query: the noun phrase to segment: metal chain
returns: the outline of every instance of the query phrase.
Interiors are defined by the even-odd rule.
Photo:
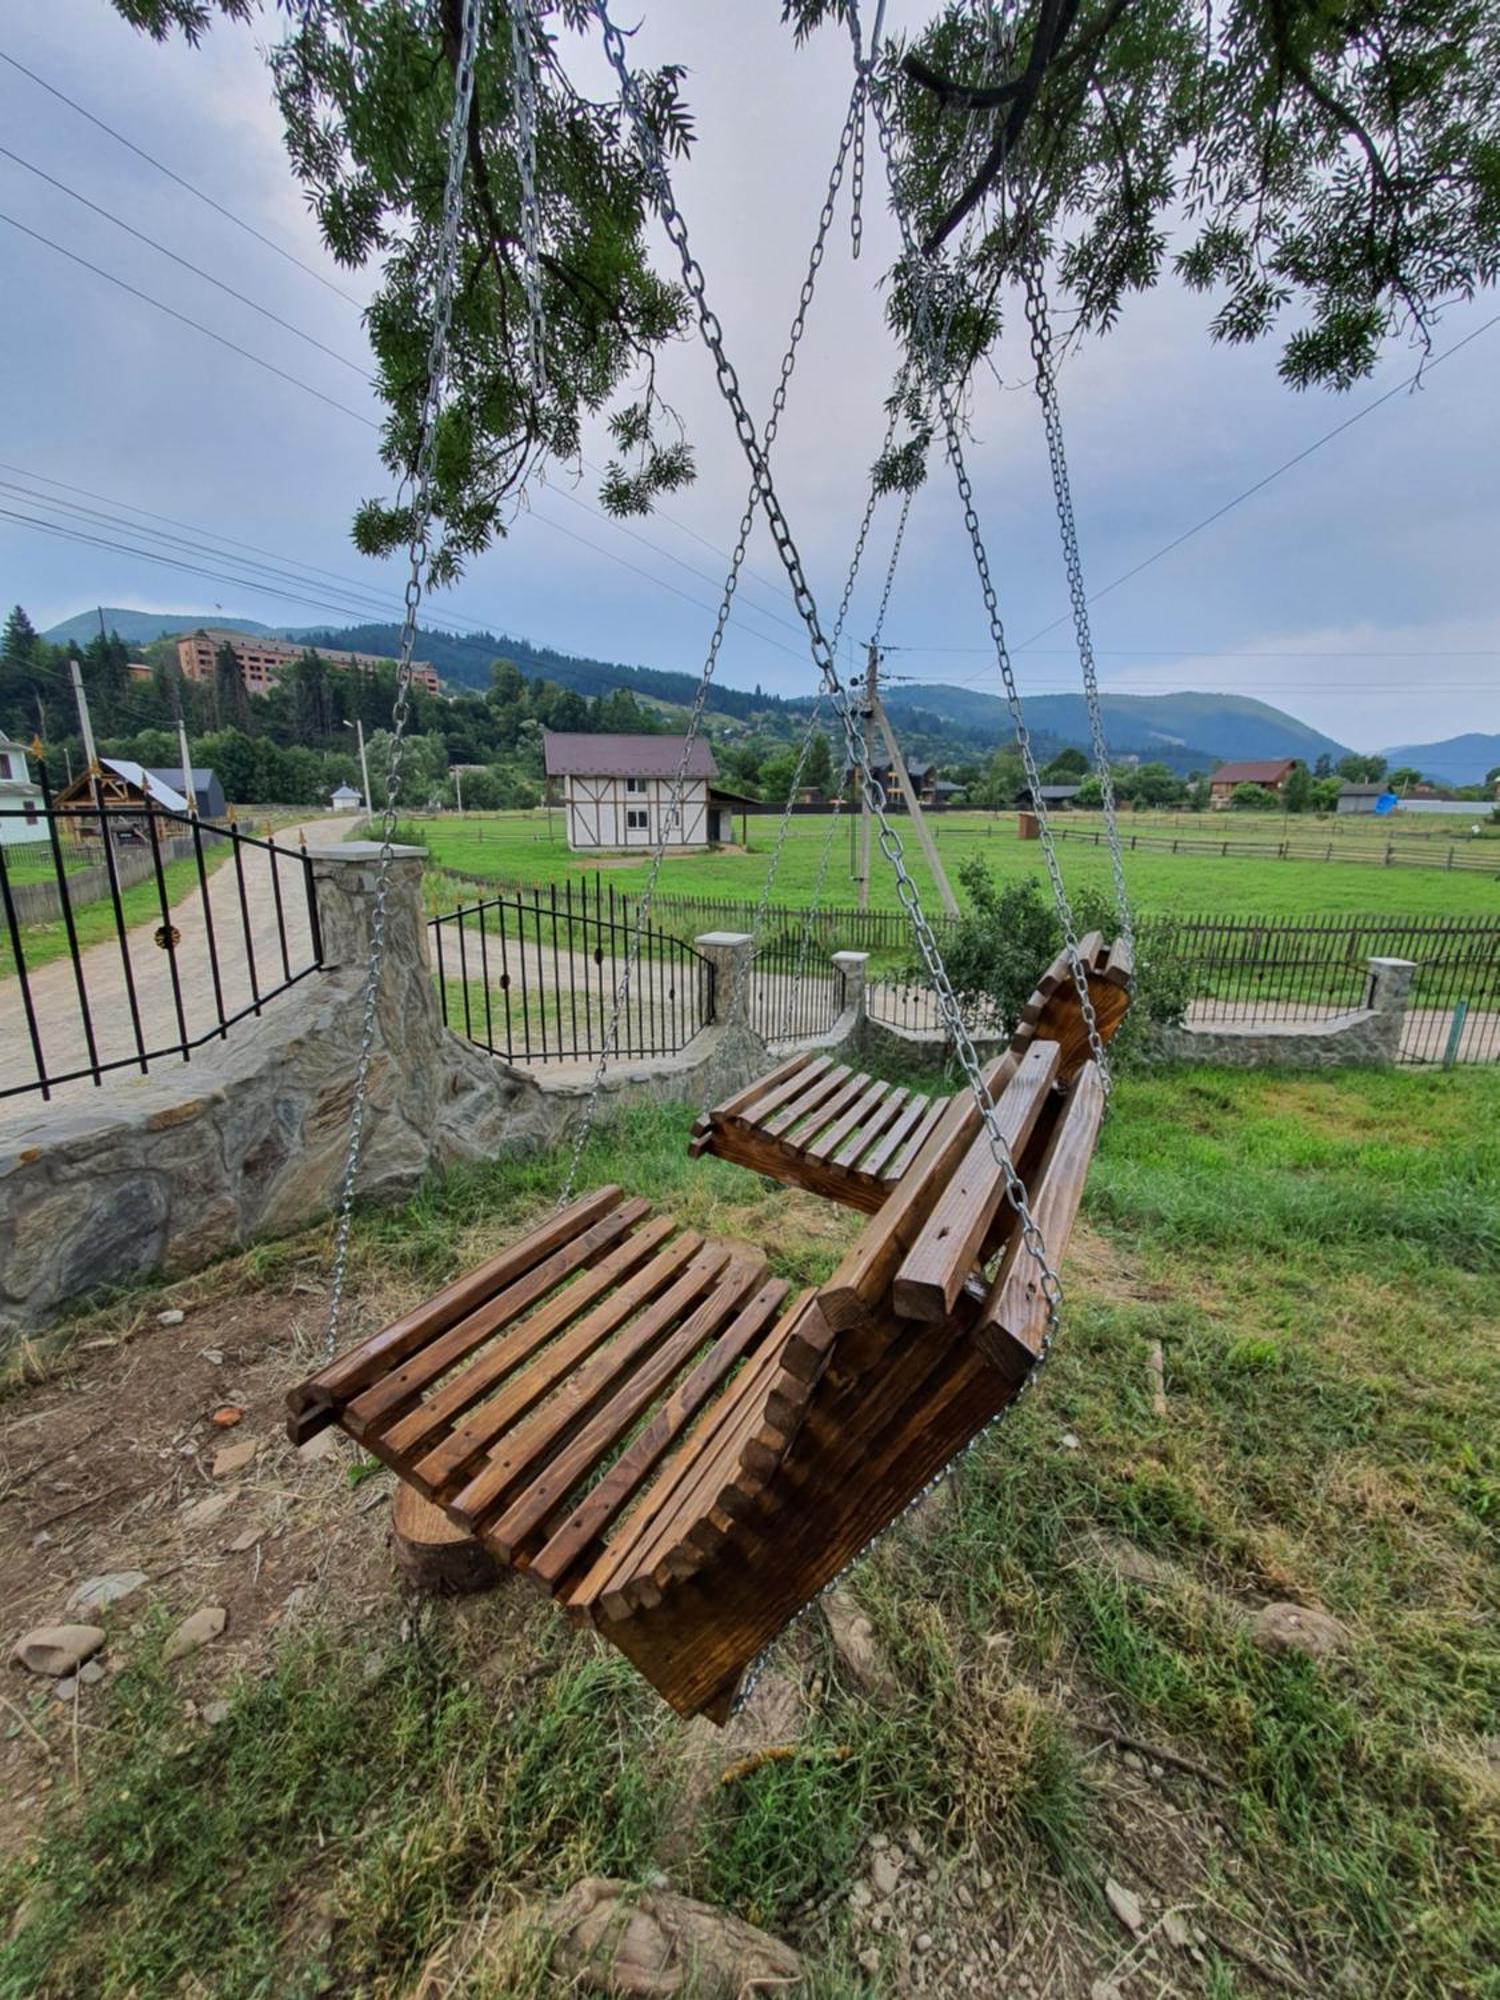
[[[428,564],[436,435],[447,363],[465,166],[482,0],[464,0],[461,36],[448,141],[446,177],[434,282],[433,313],[411,501],[412,528],[404,615],[399,648],[381,844],[370,930],[371,945],[363,998],[363,1018],[348,1141],[337,1213],[329,1314],[324,1343],[325,1361],[336,1353],[345,1288],[353,1202],[362,1145],[375,1034],[378,994],[387,938],[387,907],[405,730],[409,715],[417,619]]]
[[[919,250],[903,200],[884,96],[875,91],[872,98],[877,136],[886,164],[891,198],[906,256],[916,274],[914,331],[942,420],[946,452],[955,477],[1003,690],[1037,819],[1043,855],[1090,1046],[1107,1098],[1113,1082],[1080,952],[1076,927],[1041,790],[1040,776],[1023,711],[964,454],[957,405],[947,377],[945,342],[938,333],[931,310],[939,263]]]
[[[1125,876],[1114,789],[1102,717],[1093,643],[1052,356],[1053,348],[1041,250],[1035,239],[1024,262],[1025,308],[1030,330],[1037,393],[1042,406],[1054,494],[1083,680],[1095,771],[1100,784],[1119,924],[1126,943],[1133,947],[1134,935],[1132,913]]]
[[[851,257],[857,262],[861,255],[863,227],[863,203],[865,178],[866,110],[862,105],[855,137],[851,183]]]
[[[705,299],[705,275],[692,251],[658,139],[627,59],[624,38],[609,18],[604,0],[593,0],[607,55],[634,128],[646,175],[696,313],[701,334],[715,364],[718,387],[729,408],[798,611],[807,629],[812,654],[842,724],[850,765],[859,769],[862,795],[878,823],[880,849],[896,875],[897,898],[907,916],[947,1032],[972,1093],[1019,1226],[1022,1243],[1040,1271],[1039,1288],[1048,1312],[1037,1365],[1045,1359],[1056,1327],[1062,1291],[998,1120],[976,1051],[916,885],[907,869],[901,839],[887,817],[883,792],[872,776],[863,740],[839,677],[797,549],[734,369],[725,352],[722,326]]]
[[[697,737],[755,521],[761,486],[755,477],[748,492],[715,623],[691,711],[669,797],[669,808],[636,909],[629,948],[614,994],[613,1008],[557,1205],[560,1209],[571,1199],[579,1168],[597,1117],[597,1107],[654,900],[666,848],[680,819],[688,763]],[[819,217],[762,443],[750,427],[756,455],[761,465],[775,442],[822,263],[859,116],[868,88],[865,77],[857,76]],[[613,66],[629,81],[634,101],[628,106],[643,156],[649,136],[664,181],[665,168],[638,89],[626,66],[623,38],[608,19],[601,0],[595,0]],[[610,49],[610,37],[618,44],[618,63]],[[656,178],[647,162],[655,200]],[[703,274],[698,271],[700,298]]]
[[[516,117],[515,155],[521,190],[520,206],[524,256],[524,284],[528,316],[528,351],[534,395],[539,402],[547,396],[545,334],[540,255],[541,224],[537,182],[537,102],[532,43],[538,31],[532,18],[530,0],[508,0],[507,8],[511,48],[514,108]]]

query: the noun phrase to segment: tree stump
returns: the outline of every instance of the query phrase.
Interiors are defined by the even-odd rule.
[[[403,1577],[415,1588],[428,1594],[466,1594],[494,1588],[504,1575],[503,1568],[478,1539],[452,1522],[443,1512],[402,1483],[397,1485],[392,1511],[392,1545],[395,1562]]]

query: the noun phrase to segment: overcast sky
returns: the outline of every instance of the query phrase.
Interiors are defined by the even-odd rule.
[[[360,311],[374,275],[340,273],[324,253],[284,159],[261,48],[279,29],[270,12],[251,30],[218,25],[198,51],[137,37],[103,0],[13,0],[0,27],[0,49],[320,273],[326,284],[254,239],[7,63],[0,63],[0,144],[355,364],[352,368],[244,306],[0,154],[5,361],[0,385],[0,593],[44,626],[97,602],[295,623],[348,622],[361,604],[399,610],[399,577],[353,552],[347,526],[359,498],[383,491]],[[1141,574],[1099,598],[1094,621],[1103,681],[1123,691],[1224,688],[1260,697],[1363,749],[1500,726],[1498,326]],[[1393,350],[1376,379],[1342,398],[1280,386],[1274,345],[1230,352],[1207,339],[1211,304],[1166,284],[1068,362],[1062,386],[1086,575],[1096,593],[1403,379],[1416,358]],[[635,0],[642,59],[684,61],[700,142],[677,178],[681,202],[754,413],[766,408],[849,90],[847,43],[829,31],[798,53],[771,0]],[[442,602],[444,613],[576,653],[696,672],[744,492],[744,465],[700,348],[688,342],[669,355],[662,381],[697,446],[700,479],[653,518],[626,528],[600,517],[592,486],[556,472],[514,529]],[[843,222],[829,254],[777,450],[778,481],[820,603],[836,604],[894,360],[878,289],[895,233],[871,186],[863,259],[851,264]],[[1039,416],[1013,337],[976,408],[972,468],[1024,692],[1076,686]],[[894,672],[991,688],[995,671],[951,484],[938,477],[917,501],[886,629]],[[763,524],[719,671],[726,683],[805,692],[811,673]],[[288,597],[39,532],[8,517],[42,514],[106,542],[130,541],[207,570],[229,566],[139,532],[229,538],[317,570]],[[269,362],[332,403],[256,365],[15,228],[17,222]],[[850,632],[868,632],[893,522],[880,515]],[[1448,314],[1436,335],[1441,353],[1500,309],[1488,296]],[[891,0],[897,27],[919,16],[917,0]],[[42,508],[37,492],[106,518]]]

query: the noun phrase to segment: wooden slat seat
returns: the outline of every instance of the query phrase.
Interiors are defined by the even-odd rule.
[[[821,1054],[804,1052],[791,1058],[698,1118],[689,1147],[694,1158],[708,1152],[785,1184],[801,1187],[867,1213],[877,1212],[920,1152],[950,1099],[892,1086]],[[1092,1054],[1068,955],[1062,953],[1044,972],[1019,1020],[1010,1048],[1019,1055],[1037,1041],[1058,1045],[1057,1079],[1069,1083]],[[1079,947],[1102,1044],[1108,1046],[1128,1009],[1133,965],[1123,939],[1107,945],[1100,931],[1081,938]]]
[[[948,1100],[893,1086],[821,1056],[797,1055],[697,1120],[689,1150],[695,1158],[707,1151],[789,1185],[799,1186],[865,1212],[876,1212],[915,1156]]]
[[[297,1442],[336,1422],[496,1556],[621,1650],[680,1712],[723,1720],[751,1660],[1017,1393],[1042,1346],[1049,1314],[1036,1269],[973,1097],[916,1098],[818,1056],[788,1063],[720,1107],[728,1119],[747,1117],[822,1173],[884,1157],[901,1167],[830,1280],[794,1300],[757,1246],[708,1240],[610,1186],[583,1197],[290,1392],[288,1430]],[[1032,1029],[984,1070],[998,1120],[1055,1269],[1076,1216],[1104,1102],[1097,1065],[1087,1060],[1066,1076],[1066,1049]],[[1091,943],[1091,975],[1109,984],[1107,955]]]

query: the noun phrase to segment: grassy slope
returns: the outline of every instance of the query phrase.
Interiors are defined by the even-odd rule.
[[[992,1871],[981,1921],[1008,1941],[1067,1933],[1102,1972],[1124,1949],[1099,1896],[1104,1875],[1161,1883],[1209,1937],[1201,1964],[1171,1958],[1172,1991],[1218,1997],[1270,1993],[1246,1959],[1296,1965],[1305,1992],[1358,1996],[1494,1995],[1500,1954],[1500,1873],[1493,1735],[1500,1697],[1493,1534],[1500,1491],[1494,1303],[1500,1255],[1500,1071],[1438,1075],[1167,1074],[1122,1082],[1092,1178],[1062,1338],[1040,1388],[970,1459],[936,1524],[897,1531],[852,1576],[893,1668],[894,1692],[874,1703],[841,1680],[814,1620],[781,1654],[783,1671],[830,1675],[798,1758],[711,1793],[675,1881],[795,1938],[813,1957],[815,1996],[897,1991],[856,1968],[846,1893],[872,1832],[916,1828],[942,1857]],[[193,1734],[168,1678],[144,1662],[118,1680],[76,1804],[55,1812],[0,1903],[28,1902],[0,1962],[3,1995],[406,1993],[421,1958],[468,1913],[595,1871],[645,1879],[670,1832],[688,1735],[595,1643],[503,1591],[461,1618],[436,1606],[412,1640],[288,1638],[271,1677],[246,1683],[210,1737]],[[766,1240],[790,1277],[823,1276],[854,1223],[682,1148],[688,1113],[655,1110],[595,1138],[583,1183],[616,1176],[706,1226]],[[545,1156],[434,1184],[401,1213],[359,1219],[356,1276],[433,1284],[551,1201],[560,1162]],[[1246,1637],[1245,1615],[1268,1597],[1322,1603],[1351,1627],[1347,1654],[1326,1664],[1263,1655]],[[1175,1748],[1222,1775],[1221,1789],[1168,1770],[1136,1823],[1097,1743],[1099,1727]],[[453,1998],[560,1992],[525,1949],[452,1988]],[[274,1282],[290,1254],[272,1249],[226,1273],[229,1283]],[[1162,1342],[1170,1411],[1152,1416],[1147,1353]]]
[[[1140,911],[1278,916],[1389,913],[1397,915],[1500,914],[1500,859],[1495,876],[1411,867],[1386,868],[1358,862],[1307,862],[1137,853],[1128,857],[1131,892]],[[590,863],[566,850],[559,812],[549,840],[545,813],[440,818],[421,822],[410,831],[427,845],[435,863],[510,884],[561,883],[591,872]],[[750,821],[750,853],[726,852],[666,859],[659,886],[670,893],[756,900],[775,838],[775,820]],[[1045,871],[1039,844],[1019,842],[1011,815],[949,814],[934,822],[941,858],[956,887],[958,865],[970,853],[980,854],[993,873],[1005,880]],[[829,824],[826,817],[793,819],[772,894],[777,902],[799,905],[810,901]],[[1109,891],[1109,856],[1105,849],[1069,842],[1060,850],[1068,882]],[[847,824],[840,820],[823,900],[829,904],[852,904]],[[878,908],[897,908],[892,872],[877,855],[872,874],[872,904]],[[649,864],[645,858],[607,867],[603,878],[624,890],[641,886]],[[907,829],[910,868],[926,895],[931,888],[928,872]]]

